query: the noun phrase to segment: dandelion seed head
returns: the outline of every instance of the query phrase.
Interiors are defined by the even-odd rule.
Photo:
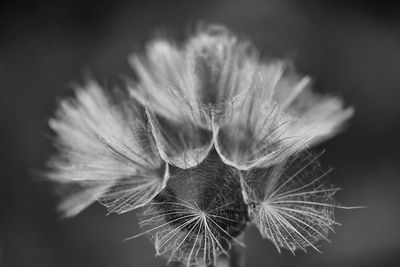
[[[119,214],[143,207],[144,211],[139,220],[145,234],[149,234],[155,245],[157,254],[165,256],[171,261],[180,261],[188,266],[197,265],[206,266],[215,262],[220,254],[226,254],[250,222],[256,225],[262,236],[271,240],[278,249],[305,250],[309,247],[318,250],[319,241],[326,240],[329,232],[333,231],[335,202],[333,196],[337,189],[328,185],[325,179],[326,174],[318,163],[318,158],[309,153],[309,149],[337,133],[353,113],[353,109],[345,107],[338,97],[314,93],[311,78],[298,74],[291,64],[280,60],[263,60],[257,50],[249,41],[241,39],[221,25],[201,25],[185,42],[179,43],[167,38],[156,38],[148,43],[143,54],[134,54],[129,57],[129,62],[137,76],[137,80],[128,81],[124,90],[108,91],[93,80],[76,89],[75,97],[63,100],[49,124],[56,134],[54,143],[60,152],[49,160],[49,179],[68,186],[73,185],[71,194],[66,195],[59,208],[67,216],[74,216],[97,200],[111,212]]]

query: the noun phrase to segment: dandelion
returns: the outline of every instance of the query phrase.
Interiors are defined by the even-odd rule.
[[[180,261],[187,266],[215,264],[220,255],[228,254],[233,245],[243,245],[240,237],[249,222],[258,228],[262,236],[272,241],[279,251],[283,248],[293,252],[310,248],[319,251],[319,241],[327,239],[335,224],[334,208],[343,208],[332,198],[338,189],[327,184],[327,173],[318,162],[319,155],[315,155],[308,149],[337,133],[354,112],[351,108],[344,108],[341,100],[335,97],[318,94],[312,91],[310,78],[299,75],[288,62],[276,60],[262,61],[256,49],[248,41],[242,41],[224,27],[216,25],[201,26],[184,44],[159,37],[147,44],[145,54],[130,56],[129,61],[137,76],[138,80],[128,82],[124,90],[107,91],[94,81],[88,81],[84,86],[77,88],[75,97],[61,101],[60,106],[50,124],[56,135],[55,144],[60,152],[49,160],[51,170],[48,175],[51,180],[69,185],[78,185],[72,194],[65,197],[59,207],[65,216],[74,216],[97,200],[112,213],[123,213],[140,208],[145,209],[139,219],[144,231],[134,237],[145,234],[150,236],[155,245],[157,255],[164,255],[171,261]]]

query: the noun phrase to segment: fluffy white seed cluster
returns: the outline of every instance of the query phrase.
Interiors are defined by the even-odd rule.
[[[61,203],[60,208],[67,216],[74,216],[96,200],[106,206],[110,212],[123,213],[141,207],[146,207],[140,223],[152,237],[158,254],[166,255],[171,260],[183,261],[187,266],[198,264],[205,265],[214,262],[220,254],[226,253],[242,232],[248,221],[255,224],[263,236],[271,240],[278,249],[285,248],[291,251],[311,247],[317,250],[317,242],[325,239],[335,223],[333,213],[336,206],[332,196],[338,190],[326,184],[326,172],[321,171],[317,156],[312,156],[306,149],[334,135],[353,113],[352,108],[344,108],[339,98],[316,94],[311,89],[310,78],[300,76],[286,63],[278,60],[263,62],[256,50],[249,42],[240,40],[221,25],[201,26],[184,44],[161,38],[151,41],[143,54],[130,56],[130,62],[138,77],[137,81],[128,83],[125,90],[106,91],[93,80],[77,90],[75,98],[63,100],[54,118],[50,120],[50,126],[56,133],[56,145],[60,152],[48,161],[52,169],[48,176],[55,181],[66,184],[79,184],[78,188]]]
[[[165,189],[149,203],[141,219],[140,225],[147,230],[140,234],[151,233],[158,255],[168,255],[169,261],[180,261],[189,266],[194,265],[207,266],[213,263],[215,267],[218,255],[223,253],[227,254],[233,243],[243,245],[237,237],[246,226],[248,218],[247,207],[243,201],[238,170],[223,163],[214,151],[206,159],[194,168],[172,170],[170,179]]]

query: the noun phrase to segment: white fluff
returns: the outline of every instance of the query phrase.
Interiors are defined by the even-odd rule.
[[[317,242],[321,240],[329,241],[327,238],[329,231],[333,231],[333,225],[338,224],[334,219],[334,208],[339,206],[334,203],[333,196],[339,189],[326,185],[326,176],[330,171],[323,172],[317,160],[319,156],[312,156],[306,152],[290,158],[266,170],[252,170],[243,174],[243,191],[245,200],[249,205],[249,214],[252,221],[258,228],[263,237],[270,239],[278,249],[285,248],[293,252],[300,249],[305,251],[307,247],[311,247],[318,251]]]
[[[335,134],[339,130],[342,123],[352,116],[353,108],[344,109],[341,100],[335,97],[319,95],[311,91],[310,78],[300,76],[283,61],[261,62],[257,52],[248,42],[240,41],[222,26],[210,26],[200,31],[181,46],[165,40],[156,40],[148,44],[145,57],[131,56],[131,62],[139,77],[139,84],[131,88],[131,94],[151,112],[168,120],[177,131],[165,130],[170,137],[175,136],[173,143],[164,140],[162,126],[154,127],[160,150],[165,155],[164,160],[179,167],[184,167],[184,162],[189,168],[197,165],[214,145],[225,163],[244,170],[256,167],[268,167],[305,148],[316,144]],[[200,130],[205,132],[199,135]]]
[[[262,62],[256,49],[248,42],[240,40],[222,26],[203,26],[182,45],[166,39],[155,39],[147,45],[144,55],[133,55],[128,59],[139,79],[127,84],[127,90],[108,92],[92,81],[77,89],[75,98],[63,100],[54,118],[49,122],[56,135],[56,144],[60,152],[48,162],[52,170],[48,175],[54,181],[69,184],[79,184],[80,188],[65,198],[59,208],[68,216],[74,216],[96,200],[106,206],[110,212],[123,213],[146,205],[148,218],[141,223],[154,227],[144,233],[152,233],[158,254],[169,255],[170,260],[180,260],[189,265],[212,263],[220,254],[227,253],[219,242],[231,242],[235,237],[219,232],[216,216],[226,221],[230,215],[238,220],[232,221],[245,226],[248,219],[257,226],[263,237],[269,238],[278,249],[285,248],[291,251],[312,247],[317,250],[317,241],[326,238],[334,223],[333,210],[336,206],[332,196],[337,190],[321,182],[326,173],[321,172],[317,160],[304,151],[337,133],[344,122],[352,116],[353,108],[344,108],[341,100],[337,97],[321,95],[312,91],[310,78],[301,76],[286,62],[277,60]],[[173,210],[165,210],[169,205],[152,201],[166,192],[168,186],[186,183],[185,201],[174,199]],[[227,216],[215,215],[216,209],[203,210],[197,203],[207,203],[208,199],[198,199],[204,195],[197,192],[225,193],[233,189],[239,196],[231,194],[206,207],[215,206]],[[223,183],[218,185],[213,177],[221,175],[210,163],[212,159],[233,174],[222,179]],[[173,225],[168,216],[178,216]],[[232,202],[244,208],[232,208]],[[204,188],[191,188],[200,185]]]
[[[82,88],[76,89],[76,99],[63,100],[55,118],[50,120],[50,126],[57,134],[56,144],[60,150],[60,154],[50,160],[49,165],[55,170],[48,174],[51,179],[65,183],[78,182],[85,188],[70,197],[59,206],[67,215],[72,216],[86,207],[96,198],[108,207],[111,211],[124,212],[145,204],[166,185],[166,175],[161,172],[168,173],[164,163],[159,157],[152,140],[145,125],[139,121],[135,110],[129,106],[129,102],[120,99],[116,107],[96,82],[90,82]],[[116,192],[113,187],[121,189]]]

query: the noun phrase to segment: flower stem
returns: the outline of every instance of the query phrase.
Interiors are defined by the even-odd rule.
[[[243,247],[235,244],[232,248],[230,252],[230,256],[229,261],[230,264],[229,267],[244,267],[245,265],[245,256]]]
[[[245,256],[244,249],[241,245],[234,243],[236,244],[233,244],[229,252],[229,256],[221,256],[218,260],[217,265],[214,267],[245,267]],[[244,234],[237,238],[239,240],[244,243]]]

